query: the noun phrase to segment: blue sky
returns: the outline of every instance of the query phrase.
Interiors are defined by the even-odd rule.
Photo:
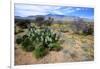
[[[54,14],[60,15],[73,16],[83,17],[86,18],[93,19],[94,15],[94,9],[93,8],[79,7],[74,7],[60,6],[50,6],[46,5],[48,6],[44,5],[34,5],[20,4],[15,4],[15,10],[14,8],[15,12],[14,10],[15,16],[22,16],[23,17],[35,15],[41,15]]]

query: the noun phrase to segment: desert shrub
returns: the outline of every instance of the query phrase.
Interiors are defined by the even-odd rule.
[[[23,35],[22,39],[25,40],[25,38],[29,37],[27,35]]]
[[[16,39],[16,43],[18,44],[22,44],[21,43],[23,40],[19,35]]]
[[[46,48],[45,48],[41,46],[34,49],[36,50],[33,51],[33,55],[34,54],[36,58],[41,58],[47,54],[47,52]]]
[[[45,25],[50,26],[51,26],[51,25],[54,20],[53,18],[49,17],[48,16],[48,20],[45,20]]]
[[[35,18],[36,25],[40,26],[40,27],[44,25],[49,26],[51,26],[52,22],[53,24],[54,19],[50,17],[49,16],[46,20],[45,17],[40,15]]]
[[[50,30],[52,29],[46,28],[41,30],[35,27],[31,27],[26,35],[23,36],[22,48],[26,51],[34,51],[37,58],[38,56],[38,58],[44,56],[45,54],[45,50],[53,50],[57,51],[60,50],[61,46],[60,48],[59,39],[60,36],[55,33]]]
[[[50,49],[51,50],[58,51],[62,49],[62,48],[59,43],[53,43],[49,45]]]
[[[94,31],[94,29],[92,25],[90,25],[85,29],[83,30],[83,34],[86,35],[93,35]]]
[[[25,38],[22,43],[22,46],[23,50],[28,51],[33,51],[34,49],[34,47],[31,40],[29,38]]]
[[[28,33],[29,37],[33,40],[31,41],[35,41],[35,43],[40,42],[42,45],[43,46],[48,48],[49,46],[49,44],[53,43],[57,43],[59,39],[59,37],[56,33],[52,32],[49,28],[44,28],[46,29],[40,30],[35,28],[31,28],[29,34]]]
[[[88,30],[88,34],[93,34],[94,33],[94,29],[90,27]]]
[[[18,26],[23,29],[24,28],[28,28],[28,24],[29,26],[31,22],[30,20],[20,19],[16,21],[15,21],[17,26]]]
[[[69,28],[67,24],[65,23],[61,24],[60,25],[60,32],[64,32],[63,33],[69,32],[68,28]]]
[[[45,19],[44,16],[37,16],[35,20],[35,21],[39,27],[40,26],[43,25]]]
[[[92,30],[94,30],[93,23],[88,23],[83,21],[83,20],[79,20],[72,23],[72,31],[73,29],[74,33],[79,34],[88,35],[92,35],[94,31]]]

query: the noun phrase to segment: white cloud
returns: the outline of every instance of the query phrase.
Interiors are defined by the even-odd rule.
[[[52,11],[53,15],[54,14],[64,15],[64,13],[60,11],[54,10],[56,11]]]
[[[93,19],[94,19],[94,16],[79,16],[82,18]]]
[[[81,8],[76,8],[77,11],[81,10]]]
[[[18,16],[24,16],[37,15],[43,15],[52,14],[65,15],[73,15],[74,13],[74,16],[77,11],[85,10],[86,12],[87,8],[73,7],[57,6],[52,6],[38,5],[34,5],[20,4],[15,4],[15,15]]]
[[[49,12],[59,9],[61,7],[55,6],[56,7],[52,6],[42,6],[41,8],[41,5],[17,5],[16,3],[15,8],[15,13],[21,12],[20,13],[20,14],[26,16],[29,15],[42,15],[49,14]],[[23,14],[21,14],[21,13],[22,13]],[[27,13],[27,14],[26,15],[26,13]]]

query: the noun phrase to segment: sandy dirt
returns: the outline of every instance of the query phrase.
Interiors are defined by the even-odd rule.
[[[40,64],[55,63],[70,62],[85,61],[90,61],[94,60],[94,52],[93,43],[94,45],[93,41],[94,43],[93,38],[94,37],[90,35],[88,36],[77,35],[76,33],[76,35],[74,34],[75,35],[68,33],[62,33],[62,37],[63,43],[61,44],[62,48],[63,49],[57,52],[55,51],[50,51],[47,55],[40,59],[36,59],[34,55],[35,54],[33,54],[30,52],[26,52],[22,50],[20,45],[15,44],[15,65],[20,65],[35,64]]]

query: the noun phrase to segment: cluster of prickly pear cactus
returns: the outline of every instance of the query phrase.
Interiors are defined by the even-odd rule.
[[[45,49],[43,50],[48,49],[49,51],[52,50],[59,50],[61,48],[59,42],[59,38],[60,36],[52,31],[52,30],[48,28],[40,29],[35,27],[31,27],[30,29],[29,27],[29,30],[27,34],[23,36],[22,47],[24,50],[29,51],[34,51],[34,49],[37,49],[35,51],[39,50],[41,50],[36,48],[41,48],[42,46],[42,49]]]

